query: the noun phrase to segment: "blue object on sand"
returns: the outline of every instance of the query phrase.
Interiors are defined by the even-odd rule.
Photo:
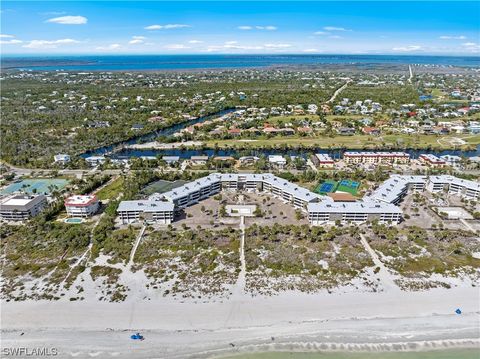
[[[462,312],[458,307],[455,312],[457,314],[461,314]]]
[[[134,340],[143,340],[144,338],[143,336],[138,333],[131,335],[131,339]]]

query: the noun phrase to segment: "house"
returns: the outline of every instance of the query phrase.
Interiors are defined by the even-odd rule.
[[[99,202],[98,198],[94,195],[74,195],[65,199],[64,204],[68,215],[74,217],[88,217],[94,215],[98,211],[99,207]]]
[[[241,129],[236,128],[232,128],[227,131],[228,134],[234,137],[240,136],[241,132]]]
[[[207,162],[209,157],[207,156],[191,156],[190,161],[191,164],[195,166],[207,165],[206,164]]]
[[[283,156],[279,155],[269,155],[268,158],[269,163],[274,166],[279,168],[283,168],[286,164],[286,160]]]
[[[85,161],[91,165],[92,166],[96,166],[101,164],[105,162],[106,160],[107,159],[103,156],[91,156],[86,158],[85,157]]]
[[[34,196],[30,195],[13,195],[4,199],[0,203],[0,218],[11,221],[22,221],[35,216],[39,214],[47,204],[47,199],[45,195],[38,195]]]
[[[175,163],[179,162],[180,158],[179,156],[163,156],[162,159],[164,161],[169,165],[175,164]]]
[[[240,163],[243,165],[249,165],[253,164],[259,160],[259,157],[253,156],[243,156],[239,158]]]
[[[337,130],[338,134],[345,136],[351,136],[355,134],[355,129],[353,128],[342,127]]]
[[[54,162],[57,163],[64,165],[69,162],[71,161],[71,157],[67,154],[56,154],[58,155],[54,155]]]
[[[375,136],[380,134],[380,130],[378,128],[372,127],[363,127],[362,130],[363,133],[367,135],[375,135]]]

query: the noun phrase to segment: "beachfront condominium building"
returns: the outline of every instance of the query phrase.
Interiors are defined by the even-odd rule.
[[[376,221],[380,223],[398,224],[402,218],[402,212],[400,208],[392,204],[373,202],[375,201],[362,201],[350,203],[344,203],[323,201],[318,203],[311,203],[307,205],[309,222],[313,225],[331,224],[337,222],[346,223],[360,223]]]
[[[409,163],[410,159],[410,155],[408,153],[400,152],[345,152],[343,156],[344,161],[349,164],[358,164],[362,163],[369,164],[385,164],[389,165],[394,164],[404,164]]]
[[[88,217],[94,215],[98,211],[99,207],[99,202],[98,198],[94,195],[74,195],[65,199],[64,204],[68,215],[74,217]]]
[[[396,224],[402,220],[402,211],[398,206],[409,191],[420,191],[427,190],[431,192],[436,192],[444,190],[467,199],[478,199],[480,195],[480,183],[461,179],[451,176],[433,176],[393,175],[376,189],[359,201],[337,201],[333,198],[319,195],[279,177],[269,173],[258,174],[246,173],[239,174],[231,173],[224,174],[214,173],[162,194],[158,193],[151,195],[148,200],[136,201],[121,201],[118,212],[123,223],[131,223],[142,219],[151,222],[169,223],[174,220],[174,214],[209,197],[224,191],[237,191],[264,192],[308,213],[309,222],[313,225],[327,224],[336,222],[359,223],[376,220],[382,223]]]
[[[176,209],[183,209],[220,192],[222,190],[233,190],[262,191],[270,193],[274,196],[299,208],[306,209],[306,204],[313,201],[317,201],[322,197],[304,188],[291,183],[283,179],[268,173],[260,174],[231,174],[212,174],[189,183],[165,193],[161,197],[166,200],[173,203]]]
[[[453,195],[457,195],[464,198],[468,200],[478,200],[480,197],[480,183],[469,180],[462,179],[454,176],[446,175],[439,176],[432,176],[428,177],[426,184],[426,189],[429,191],[434,193],[443,191],[449,194]]]
[[[421,191],[425,188],[426,178],[425,176],[413,176],[409,175],[407,176],[393,175],[370,194],[365,197],[375,201],[389,203],[396,205],[399,204],[406,195],[409,190]]]
[[[42,195],[38,195],[34,196],[30,195],[13,195],[2,200],[0,204],[0,218],[11,221],[21,221],[26,220],[31,217],[38,215],[44,208],[47,204],[47,200],[46,196]]]
[[[127,224],[142,221],[149,223],[171,224],[174,219],[174,204],[169,202],[160,201],[148,199],[149,200],[127,201],[120,202],[117,212],[123,224]]]

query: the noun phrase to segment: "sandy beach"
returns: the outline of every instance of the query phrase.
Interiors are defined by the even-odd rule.
[[[58,349],[60,357],[174,358],[220,357],[237,353],[275,351],[404,351],[455,348],[480,348],[480,314],[479,310],[480,294],[477,287],[460,287],[453,289],[434,289],[422,292],[405,292],[395,291],[376,293],[349,292],[308,294],[289,292],[270,297],[236,295],[224,301],[203,303],[162,298],[143,301],[136,295],[122,303],[102,303],[92,299],[77,303],[65,301],[51,302],[2,302],[2,339],[4,347],[53,347]],[[134,331],[140,331],[146,339],[140,343],[129,338]],[[454,314],[457,307],[462,309],[462,315]]]

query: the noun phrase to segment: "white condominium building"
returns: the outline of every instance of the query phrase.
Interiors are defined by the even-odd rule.
[[[446,162],[442,159],[432,154],[421,154],[419,157],[419,161],[431,167],[441,167],[446,166]]]
[[[183,209],[215,194],[222,190],[237,190],[260,191],[267,192],[289,203],[298,208],[306,210],[306,205],[311,202],[315,202],[319,200],[323,197],[283,179],[268,173],[262,174],[212,174],[174,189],[160,196],[166,200],[175,204],[176,209]]]
[[[318,203],[311,203],[307,205],[309,220],[312,225],[319,225],[327,223],[333,223],[337,221],[344,222],[348,222],[361,223],[376,220],[381,223],[385,223],[398,224],[402,217],[402,212],[400,208],[392,204],[364,201],[348,203],[330,202],[325,201]]]
[[[47,200],[46,196],[42,195],[32,196],[34,195],[13,195],[2,200],[0,204],[0,217],[6,220],[15,221],[22,221],[35,216],[39,214],[47,204]]]
[[[224,174],[214,173],[162,194],[158,193],[151,195],[148,200],[136,201],[121,201],[118,211],[123,223],[131,223],[142,219],[150,222],[171,223],[174,219],[174,213],[222,191],[235,191],[240,190],[265,192],[307,212],[310,223],[314,225],[333,223],[337,221],[359,223],[376,220],[383,223],[397,224],[402,220],[402,210],[397,206],[401,201],[408,191],[420,191],[427,190],[431,192],[436,192],[445,190],[452,194],[460,195],[468,199],[478,199],[480,195],[480,183],[461,179],[451,176],[433,176],[393,175],[376,189],[361,200],[356,202],[334,202],[332,198],[319,195],[279,177],[269,173],[257,174]]]
[[[149,223],[155,223],[170,224],[174,219],[174,203],[151,200],[139,200],[137,201],[122,201],[119,205],[117,212],[123,224],[127,224],[142,221]]]
[[[408,153],[400,152],[344,152],[343,158],[346,163],[353,164],[363,163],[372,164],[404,164],[410,162],[410,156]]]
[[[74,195],[67,198],[64,203],[68,215],[78,217],[88,217],[94,215],[98,211],[99,207],[99,201],[95,195]]]
[[[449,175],[442,175],[440,176],[430,176],[426,184],[426,189],[431,192],[437,192],[445,190],[450,194],[457,195],[464,198],[471,200],[478,200],[480,197],[480,183],[469,180],[463,179]]]
[[[318,167],[334,167],[335,163],[333,159],[327,154],[323,154],[319,153],[311,156],[311,160],[314,165]]]
[[[426,176],[407,176],[393,175],[379,186],[379,187],[370,194],[365,197],[366,199],[398,205],[409,190],[420,191],[424,189],[426,180]]]

